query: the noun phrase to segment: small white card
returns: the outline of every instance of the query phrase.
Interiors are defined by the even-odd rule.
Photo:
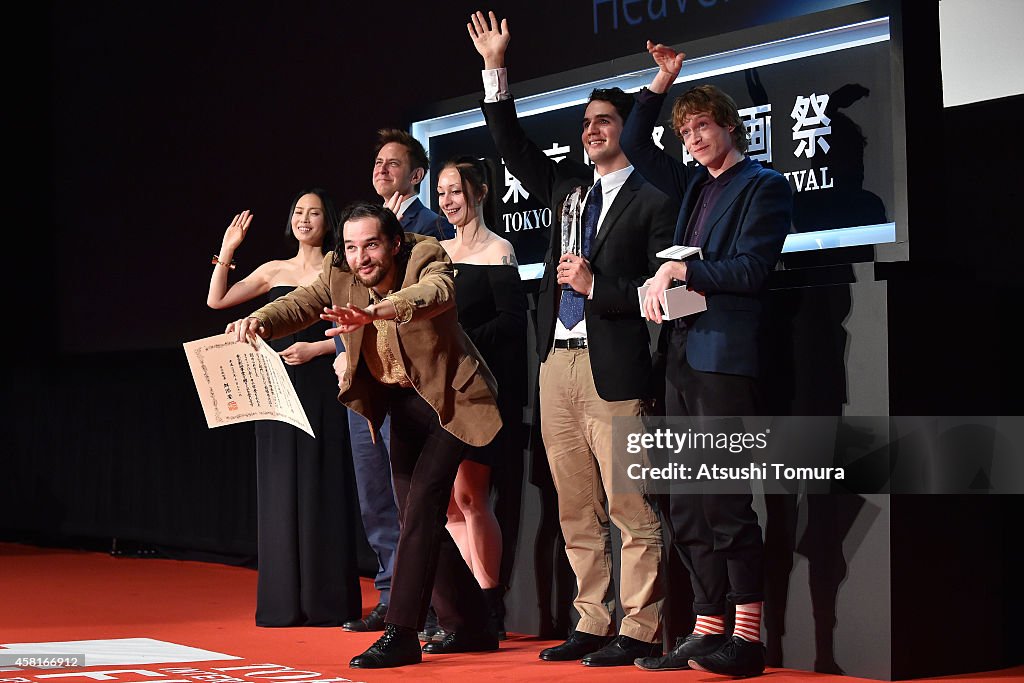
[[[655,255],[659,258],[678,260],[684,260],[695,255],[699,258],[702,258],[702,252],[700,247],[680,245],[674,245],[659,252]]]

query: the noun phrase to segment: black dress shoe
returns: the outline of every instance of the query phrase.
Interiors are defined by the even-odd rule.
[[[547,661],[572,661],[577,660],[600,649],[609,642],[608,636],[599,636],[579,631],[574,631],[565,642],[560,645],[544,649],[538,655],[540,659]]]
[[[383,631],[385,627],[385,618],[387,610],[387,605],[379,602],[370,613],[364,618],[350,621],[343,623],[342,628],[347,631],[358,632]]]
[[[384,634],[367,650],[350,661],[350,668],[388,668],[420,663],[423,659],[416,633],[414,629],[387,624],[384,629]]]
[[[661,657],[655,656],[639,658],[634,662],[640,669],[652,671],[686,670],[690,668],[688,661],[691,657],[711,654],[717,650],[728,640],[724,634],[706,635],[691,634],[687,636],[678,638],[673,649],[667,654]]]
[[[429,642],[423,646],[422,651],[427,654],[442,654],[466,652],[482,652],[498,650],[498,640],[493,633],[486,632],[458,631],[449,633],[441,642]]]
[[[623,666],[633,664],[636,659],[655,655],[661,652],[661,643],[650,643],[622,635],[619,635],[602,648],[582,658],[582,664],[596,667]]]
[[[764,655],[766,650],[761,642],[751,642],[734,635],[712,654],[692,657],[688,663],[692,669],[718,674],[736,677],[747,677],[759,675],[764,672],[765,664]]]

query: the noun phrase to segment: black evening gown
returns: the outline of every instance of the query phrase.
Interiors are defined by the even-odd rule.
[[[288,424],[271,420],[256,422],[258,531],[258,577],[256,623],[260,626],[337,626],[360,615],[361,601],[356,551],[360,520],[348,441],[346,409],[337,399],[337,381],[332,366],[334,355],[321,355],[300,366],[285,365],[316,438]],[[271,347],[280,352],[297,341],[312,342],[323,341],[327,323],[321,322],[297,333],[271,342]],[[268,292],[271,301],[292,291],[293,287],[279,286]]]

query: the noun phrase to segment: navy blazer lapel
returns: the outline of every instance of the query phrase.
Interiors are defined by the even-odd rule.
[[[607,212],[591,247],[588,259],[592,262],[607,238],[610,231],[614,229],[626,208],[634,199],[636,193],[645,181],[639,173],[634,170],[630,174],[617,194],[615,199]]]
[[[707,251],[710,237],[717,223],[757,174],[759,167],[756,162],[750,162],[747,167],[737,174],[727,185],[709,214],[704,225],[702,242],[701,247],[703,251]]]
[[[400,222],[404,230],[409,225],[414,223],[417,216],[424,207],[421,201],[417,197],[409,206],[405,212],[404,211]]]

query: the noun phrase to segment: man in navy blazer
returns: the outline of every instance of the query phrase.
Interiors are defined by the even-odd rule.
[[[650,281],[643,307],[648,318],[662,323],[661,294],[680,282],[706,296],[707,311],[668,322],[662,336],[667,343],[666,413],[671,416],[745,416],[758,414],[758,336],[766,278],[776,265],[791,223],[792,193],[785,177],[744,156],[749,140],[733,99],[713,86],[697,86],[678,98],[673,108],[672,127],[700,167],[688,168],[654,145],[650,135],[667,93],[678,75],[684,57],[665,45],[647,45],[660,69],[648,89],[641,90],[620,142],[631,163],[655,186],[682,204],[676,225],[674,244],[701,247],[703,259],[664,262]],[[660,670],[692,668],[735,676],[752,676],[764,671],[764,653],[760,638],[760,619],[763,596],[763,551],[761,531],[748,494],[680,494],[670,496],[667,516],[671,522],[673,545],[690,573],[694,594],[695,629],[665,656],[637,660],[641,669]],[[723,632],[727,602],[737,606],[732,639]]]
[[[440,240],[454,238],[454,227],[422,203],[417,196],[420,184],[429,170],[429,161],[423,145],[405,130],[386,128],[378,131],[378,138],[375,150],[372,180],[374,188],[383,201],[393,209],[405,231],[430,236]]]

